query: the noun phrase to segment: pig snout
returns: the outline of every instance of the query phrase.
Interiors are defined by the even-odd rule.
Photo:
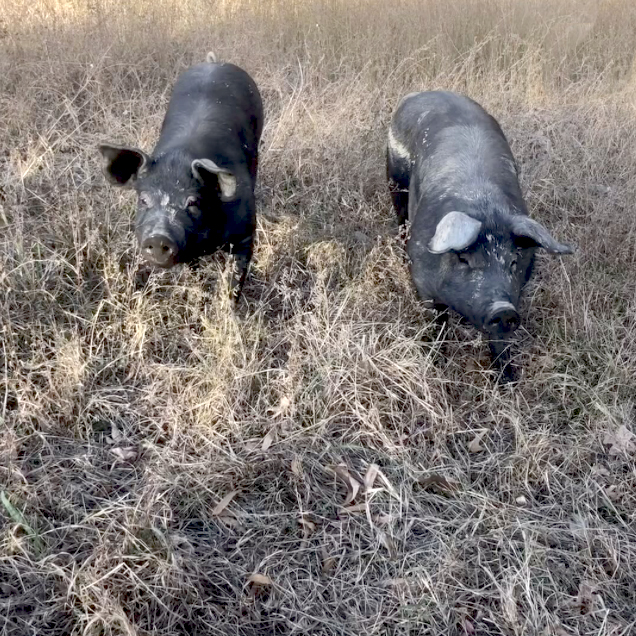
[[[512,303],[508,302],[499,301],[492,304],[489,312],[486,318],[485,325],[486,330],[492,334],[506,334],[514,332],[520,326],[520,317],[516,309]]]
[[[165,235],[159,234],[153,234],[144,240],[141,247],[144,258],[150,263],[159,267],[168,268],[175,264],[178,248],[175,242]]]

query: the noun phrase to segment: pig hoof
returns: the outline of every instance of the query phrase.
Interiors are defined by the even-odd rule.
[[[519,377],[518,370],[510,365],[508,365],[498,373],[497,383],[504,385],[509,385],[518,381]]]

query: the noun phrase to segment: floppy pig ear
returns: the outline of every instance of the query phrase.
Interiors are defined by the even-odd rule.
[[[445,215],[438,223],[435,234],[429,243],[428,248],[431,253],[438,254],[444,253],[450,251],[461,251],[473,243],[477,238],[482,227],[482,223],[462,212],[456,211],[452,211]]]
[[[106,144],[99,145],[99,150],[104,160],[103,170],[106,177],[112,184],[120,186],[130,186],[136,179],[141,171],[148,161],[148,155],[137,149]]]
[[[554,239],[545,227],[536,221],[526,216],[519,215],[514,217],[512,221],[512,233],[519,237],[530,239],[536,243],[538,247],[545,249],[549,254],[572,254],[575,249],[568,245],[560,243]]]
[[[228,201],[234,198],[237,188],[237,180],[234,174],[227,170],[218,166],[216,163],[209,159],[197,159],[192,162],[191,166],[194,176],[201,181],[205,181],[206,173],[213,174],[217,176],[223,200]]]

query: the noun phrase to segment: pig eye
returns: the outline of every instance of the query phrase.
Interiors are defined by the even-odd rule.
[[[148,193],[142,192],[139,196],[139,203],[144,207],[150,207],[152,203],[152,199]]]
[[[518,257],[515,255],[514,255],[511,261],[511,267],[515,268],[518,262]]]
[[[186,201],[186,207],[190,208],[193,207],[197,207],[198,209],[198,202],[199,204],[198,198],[194,196],[190,196]]]
[[[470,265],[469,260],[467,255],[463,253],[458,253],[457,256],[459,261],[464,264],[466,265]]]

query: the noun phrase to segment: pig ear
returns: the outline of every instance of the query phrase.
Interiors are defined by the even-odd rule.
[[[148,155],[137,149],[106,144],[102,144],[98,148],[104,159],[103,171],[106,177],[112,184],[120,186],[130,186],[136,179],[141,171],[148,162]]]
[[[205,181],[206,173],[213,174],[217,176],[223,200],[230,200],[234,198],[237,188],[237,181],[235,175],[226,169],[219,167],[216,163],[209,159],[195,159],[191,165],[194,176],[201,181]]]
[[[444,253],[450,251],[460,251],[474,243],[478,236],[482,226],[481,222],[459,211],[452,211],[445,215],[437,225],[435,234],[429,243],[428,248],[431,253],[438,254]]]
[[[571,246],[557,242],[550,234],[546,228],[536,221],[526,216],[519,215],[512,218],[512,232],[515,236],[529,239],[535,243],[539,247],[544,248],[549,254],[571,254],[575,251]]]

